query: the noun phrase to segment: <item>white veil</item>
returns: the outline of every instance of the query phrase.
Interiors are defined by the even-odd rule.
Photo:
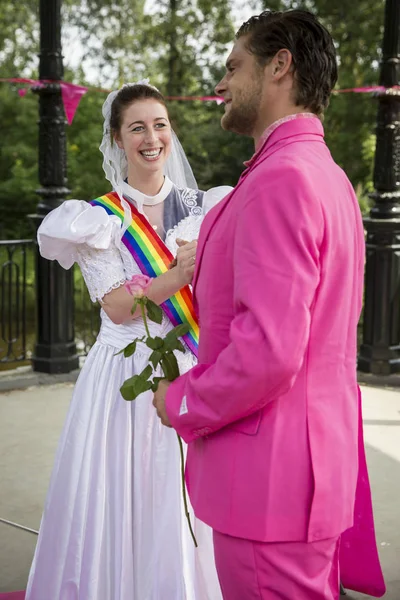
[[[113,102],[119,92],[119,90],[110,93],[103,105],[102,112],[104,119],[102,143],[99,148],[103,155],[103,168],[106,178],[111,184],[113,189],[119,196],[125,211],[124,230],[130,221],[131,213],[129,205],[123,197],[123,185],[128,175],[128,164],[125,151],[119,148],[113,139],[110,126],[111,110]],[[172,130],[172,136],[171,151],[164,168],[164,173],[178,188],[188,188],[197,189],[197,184],[185,153],[175,133]],[[154,86],[150,86],[148,78],[134,83],[124,85],[123,87],[135,85],[147,85],[158,91]],[[138,206],[138,210],[143,211],[143,206]]]

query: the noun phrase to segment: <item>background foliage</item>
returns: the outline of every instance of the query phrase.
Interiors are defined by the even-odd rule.
[[[147,75],[166,95],[210,95],[223,72],[223,65],[237,26],[241,7],[233,0],[132,0],[88,0],[65,0],[63,7],[65,80],[111,88]],[[20,99],[16,86],[0,82],[0,238],[32,237],[32,230],[26,215],[33,214],[37,202],[37,98],[32,92]],[[359,0],[353,4],[343,0],[267,0],[254,4],[254,14],[264,8],[281,9],[303,7],[313,10],[331,31],[337,44],[340,67],[339,89],[377,83],[385,0]],[[223,132],[218,125],[222,109],[213,103],[185,102],[170,102],[170,110],[175,128],[188,155],[200,187],[205,189],[214,185],[235,184],[246,160],[253,153],[251,140]],[[367,192],[371,189],[376,105],[370,95],[338,94],[333,97],[325,119],[326,136],[334,158],[345,169],[357,191],[363,210],[368,209]],[[101,169],[101,156],[98,150],[102,133],[101,107],[106,95],[90,91],[83,97],[72,126],[68,127],[68,177],[72,198],[89,199],[109,190]],[[23,3],[2,0],[0,7],[0,71],[3,77],[28,76],[37,78],[39,29],[37,1],[27,0]]]

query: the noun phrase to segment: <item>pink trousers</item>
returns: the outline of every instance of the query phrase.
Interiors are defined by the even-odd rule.
[[[296,542],[290,543],[264,543],[236,538],[214,531],[214,547],[217,570],[224,600],[339,600],[339,538],[335,538],[311,543]]]

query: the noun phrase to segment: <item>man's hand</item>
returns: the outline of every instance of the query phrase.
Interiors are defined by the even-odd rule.
[[[158,389],[154,395],[153,404],[156,409],[158,417],[161,419],[162,424],[168,427],[172,427],[166,412],[165,405],[165,400],[167,392],[171,382],[164,380],[159,381]]]

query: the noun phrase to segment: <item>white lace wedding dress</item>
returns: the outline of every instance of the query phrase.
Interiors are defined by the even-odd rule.
[[[102,309],[100,331],[96,342],[90,351],[76,385],[56,456],[25,600],[219,600],[221,596],[214,563],[211,529],[191,515],[199,546],[195,550],[184,515],[181,489],[179,448],[175,432],[161,425],[152,404],[152,392],[146,393],[133,402],[126,402],[119,393],[121,382],[146,367],[150,350],[142,345],[130,359],[116,353],[136,337],[145,335],[143,321],[139,318],[128,324],[114,325]],[[93,207],[82,201],[71,200],[66,202],[47,217],[39,232],[41,251],[46,258],[56,258],[66,269],[76,261],[80,266],[92,300],[100,299],[109,291],[140,271],[130,254],[121,243],[121,223],[117,217],[111,217],[100,207]],[[177,237],[188,240],[197,239],[202,217],[192,210],[166,237],[166,245],[175,254]],[[173,326],[165,316],[161,325],[151,323],[152,334],[163,335]],[[188,352],[179,358],[181,373],[195,364],[192,354]]]

